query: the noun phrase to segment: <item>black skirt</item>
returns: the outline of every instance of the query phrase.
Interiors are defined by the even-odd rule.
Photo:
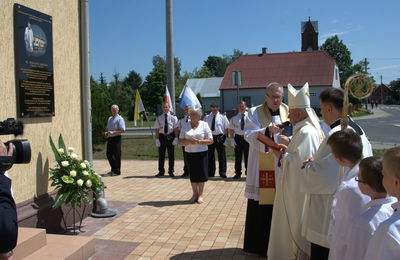
[[[196,152],[192,153],[190,152],[186,152],[187,158],[187,162],[190,180],[192,182],[197,183],[201,182],[205,182],[207,181],[208,171],[208,151],[203,151],[205,152]]]

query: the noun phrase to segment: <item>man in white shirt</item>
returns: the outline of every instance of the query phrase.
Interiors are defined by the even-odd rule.
[[[169,166],[168,172],[170,177],[174,177],[174,146],[178,144],[178,132],[177,125],[178,121],[177,117],[170,112],[170,107],[168,102],[164,102],[162,105],[163,114],[157,117],[154,126],[156,134],[156,145],[158,148],[158,152],[159,156],[158,161],[158,173],[156,177],[164,176],[165,172],[164,164],[165,160],[165,149],[168,152]]]
[[[185,113],[185,115],[179,120],[178,125],[178,137],[180,134],[180,132],[183,128],[185,124],[190,122],[189,110],[191,109],[191,105],[186,105],[184,109]],[[184,161],[184,169],[183,167],[184,173],[180,176],[183,177],[188,177],[189,175],[189,171],[187,165],[187,159],[186,155],[185,148],[186,147],[182,146],[182,149]]]
[[[110,175],[112,176],[121,175],[121,142],[122,144],[121,134],[125,132],[125,122],[123,118],[119,114],[119,107],[115,104],[111,106],[111,112],[112,116],[109,117],[107,123],[106,130],[104,134],[108,137],[107,140],[107,151],[106,153],[111,169]]]
[[[220,177],[225,178],[227,177],[226,174],[227,167],[226,158],[225,146],[227,145],[228,139],[227,140],[229,126],[229,122],[227,118],[224,114],[219,113],[218,104],[214,103],[210,105],[211,113],[205,116],[204,121],[207,122],[212,132],[213,138],[213,144],[208,146],[208,161],[209,177],[214,177],[216,169],[215,158],[215,148],[218,154],[219,172]]]
[[[311,260],[327,260],[329,253],[329,245],[327,239],[329,226],[331,207],[334,194],[340,182],[339,177],[340,166],[335,160],[327,143],[329,136],[336,132],[341,130],[340,121],[342,114],[344,95],[343,90],[335,88],[327,88],[319,95],[321,109],[321,113],[325,123],[331,128],[318,149],[314,157],[309,159],[304,162],[305,171],[300,172],[304,177],[305,182],[302,185],[302,190],[310,195],[305,206],[305,217],[303,223],[302,233],[311,243]],[[363,145],[363,157],[372,156],[372,148],[363,130],[355,123],[351,119],[349,127],[355,130],[361,137]]]
[[[290,122],[293,126],[293,135],[285,151],[280,152],[283,156],[281,170],[278,176],[276,188],[276,194],[274,203],[268,251],[268,259],[274,260],[287,259],[295,259],[302,255],[309,255],[310,248],[310,244],[301,234],[304,204],[306,200],[306,194],[300,190],[300,184],[304,181],[300,171],[304,160],[314,155],[324,137],[323,131],[320,126],[318,117],[310,106],[309,91],[309,86],[307,82],[301,89],[297,90],[288,83],[289,113]]]
[[[246,120],[248,114],[246,105],[246,101],[240,101],[238,104],[239,113],[231,118],[230,123],[230,133],[231,143],[234,148],[235,156],[235,174],[233,179],[241,179],[242,158],[244,155],[245,171],[245,175],[247,175],[247,164],[248,160],[249,146],[248,142],[244,138],[244,131]]]

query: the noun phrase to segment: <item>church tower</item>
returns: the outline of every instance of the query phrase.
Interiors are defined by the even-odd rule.
[[[301,24],[302,46],[301,51],[311,51],[318,50],[318,21],[310,21],[310,17],[309,16],[309,20],[301,23]]]

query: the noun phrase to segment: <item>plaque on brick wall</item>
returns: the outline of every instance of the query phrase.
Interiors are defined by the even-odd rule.
[[[51,117],[55,115],[54,104],[54,85],[53,62],[52,31],[52,17],[48,15],[26,7],[19,4],[14,4],[14,27],[15,59],[16,86],[17,90],[17,99],[18,117],[22,118],[41,117]]]

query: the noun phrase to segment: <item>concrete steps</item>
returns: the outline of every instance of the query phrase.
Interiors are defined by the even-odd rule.
[[[80,236],[71,236],[47,234],[44,229],[26,228],[19,228],[18,239],[18,243],[14,251],[13,259],[16,260],[23,259],[36,260],[34,259],[43,260],[51,259],[54,260],[62,259],[73,260],[84,260],[89,258],[94,252],[94,240],[92,237]]]

